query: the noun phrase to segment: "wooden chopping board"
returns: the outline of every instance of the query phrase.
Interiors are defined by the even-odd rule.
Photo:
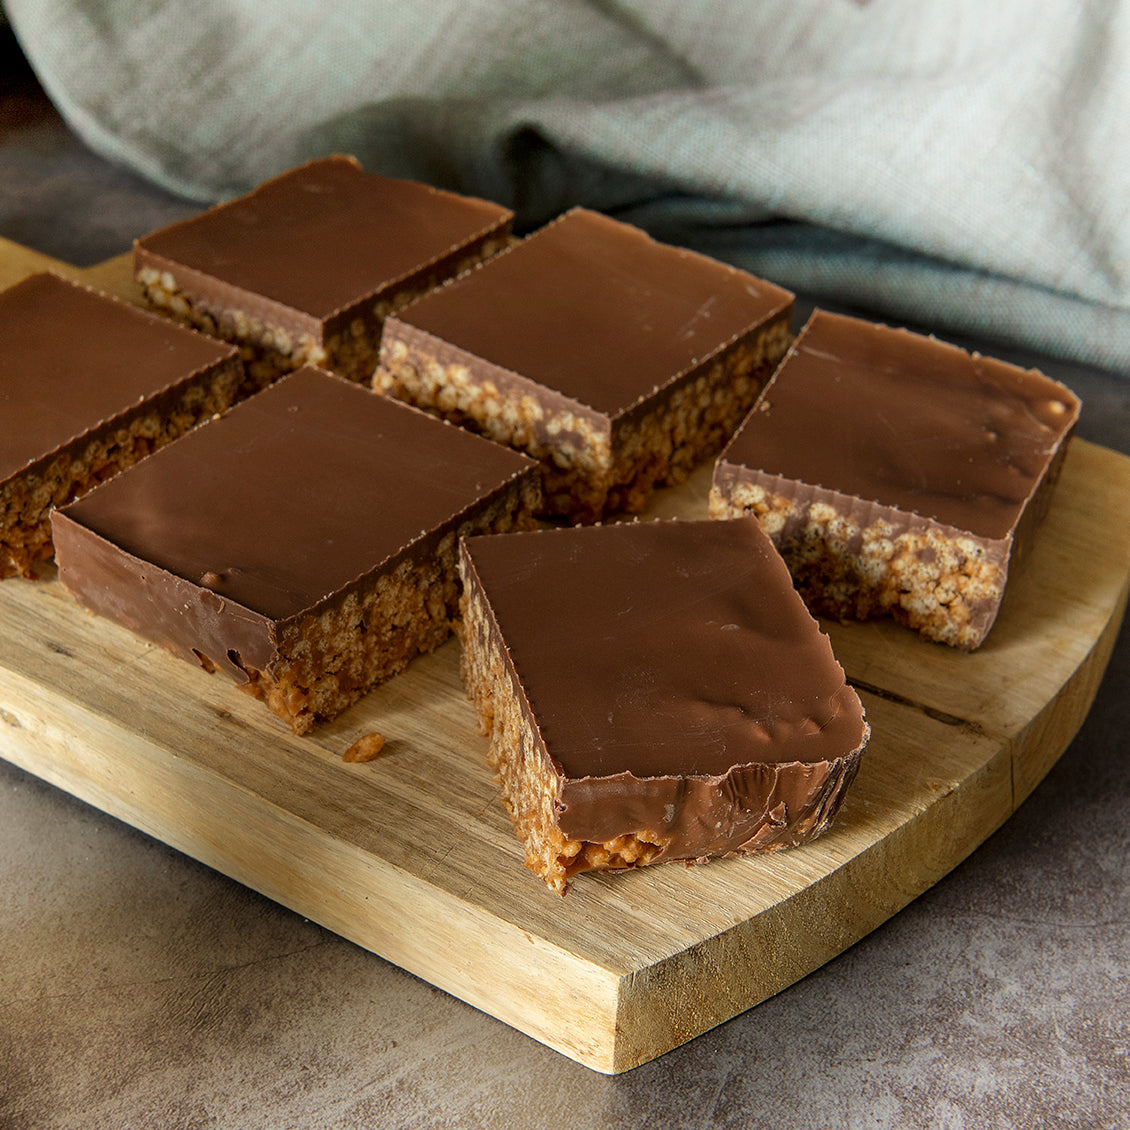
[[[862,768],[831,832],[810,846],[767,857],[581,877],[563,900],[529,875],[485,764],[486,747],[460,683],[454,639],[312,736],[300,739],[220,675],[212,676],[79,609],[56,581],[0,583],[0,756],[297,911],[597,1071],[618,1073],[662,1054],[795,982],[872,930],[949,871],[1008,818],[1066,748],[1090,707],[1122,621],[1130,575],[1130,459],[1076,439],[1072,444],[1047,524],[1023,572],[1014,575],[999,621],[982,649],[970,656],[928,643],[890,624],[827,625],[837,654],[863,698],[874,731]],[[121,296],[135,298],[126,256],[80,271],[0,239],[0,287],[46,265]],[[705,467],[688,485],[656,498],[651,514],[703,517],[710,472]],[[346,764],[341,755],[355,739],[374,730],[386,735],[385,753],[370,763]]]

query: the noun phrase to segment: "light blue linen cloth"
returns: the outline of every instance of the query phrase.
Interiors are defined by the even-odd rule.
[[[608,211],[663,238],[721,257],[821,301],[878,312],[886,320],[1130,370],[1130,0],[647,0],[324,0],[6,0],[7,15],[46,89],[75,131],[99,152],[202,204],[227,197],[304,158],[333,151],[354,153],[370,168],[504,201],[528,227],[577,202]]]

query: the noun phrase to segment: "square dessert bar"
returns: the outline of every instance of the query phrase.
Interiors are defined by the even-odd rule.
[[[0,436],[0,577],[33,576],[36,564],[52,557],[50,512],[231,404],[244,376],[236,350],[156,316],[51,273],[35,273],[0,293],[0,407],[4,424]]]
[[[1048,377],[919,334],[816,310],[744,424],[715,465],[709,513],[720,518],[749,513],[758,517],[785,557],[798,588],[815,614],[846,621],[890,616],[930,639],[968,650],[980,646],[994,622],[1004,594],[1010,562],[1020,559],[1045,511],[1080,410],[1076,395]]]
[[[755,519],[741,518],[726,522],[665,520],[563,528],[465,539],[461,542],[463,678],[490,744],[489,757],[529,866],[549,887],[563,894],[572,877],[584,871],[618,870],[673,860],[695,861],[775,850],[808,842],[829,827],[856,772],[870,734],[862,706],[824,636],[795,591],[784,564]]]
[[[508,243],[513,213],[498,205],[413,182],[366,173],[355,159],[339,155],[312,161],[273,178],[247,194],[141,238],[134,244],[134,271],[151,305],[197,328],[242,346],[254,389],[303,364],[318,365],[354,380],[369,382],[375,367],[382,320],[389,312]]]
[[[210,671],[223,670],[300,734],[334,715],[448,636],[458,607],[457,538],[470,533],[521,528],[538,502],[538,476],[533,461],[324,371],[304,367],[52,516],[60,580],[81,604]]]
[[[636,228],[584,209],[574,209],[489,261],[411,304],[386,321],[374,387],[530,454],[544,463],[548,512],[580,522],[599,520],[605,513],[639,510],[654,485],[680,482],[694,465],[717,453],[748,410],[769,373],[789,346],[792,294],[707,257],[660,243]]]

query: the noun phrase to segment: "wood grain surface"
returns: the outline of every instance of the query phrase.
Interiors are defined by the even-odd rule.
[[[1130,459],[1077,439],[1072,443],[1046,527],[1023,571],[1013,576],[999,621],[982,649],[968,656],[922,640],[891,624],[827,625],[837,654],[864,701],[874,733],[861,770],[831,832],[810,846],[766,857],[580,877],[562,900],[527,873],[485,762],[486,747],[460,683],[456,640],[428,656],[309,738],[300,738],[220,675],[211,676],[79,608],[52,578],[0,583],[0,755],[361,945],[599,1072],[618,1073],[653,1058],[776,993],[851,945],[934,883],[1003,823],[1067,747],[1087,713],[1122,621],[1130,575]],[[46,264],[127,299],[135,297],[126,256],[80,272],[0,239],[0,286]],[[684,487],[655,498],[654,515],[705,517],[706,467]],[[376,760],[351,764],[342,757],[353,741],[376,730],[387,740]]]

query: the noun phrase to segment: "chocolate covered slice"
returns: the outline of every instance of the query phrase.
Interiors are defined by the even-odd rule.
[[[318,365],[355,380],[368,382],[375,368],[382,321],[389,312],[507,244],[513,213],[499,205],[414,182],[367,173],[352,157],[336,155],[305,163],[261,184],[249,193],[139,239],[134,248],[135,272],[149,301],[156,307],[199,328],[242,345],[255,387],[304,364]]]
[[[52,557],[50,510],[70,501],[231,404],[244,375],[235,349],[52,273],[36,273],[0,293],[0,578],[33,575],[36,563]]]
[[[998,613],[1010,567],[1021,556],[1046,509],[1081,405],[1070,390],[1040,373],[966,351],[936,339],[850,317],[816,311],[742,427],[716,463],[711,494],[711,516],[756,515],[780,549],[804,598],[815,613],[844,621],[889,616],[934,640],[969,650],[982,644]]]
[[[695,465],[720,451],[790,342],[791,293],[702,255],[660,243],[630,225],[578,207],[496,257],[409,305],[386,322],[374,388],[418,405],[538,458],[544,465],[548,509],[573,521],[593,521],[610,512],[640,510],[655,485],[680,482]]]
[[[53,516],[60,580],[80,603],[211,671],[222,670],[302,734],[332,716],[449,636],[458,598],[457,537],[470,533],[522,527],[537,504],[537,470],[533,461],[329,373],[309,368],[293,373]]]
[[[828,828],[858,767],[870,731],[859,698],[847,684],[829,642],[796,594],[782,561],[754,519],[726,521],[649,521],[468,538],[461,542],[463,677],[491,746],[489,757],[531,870],[561,894],[580,872],[769,851],[805,843]]]

